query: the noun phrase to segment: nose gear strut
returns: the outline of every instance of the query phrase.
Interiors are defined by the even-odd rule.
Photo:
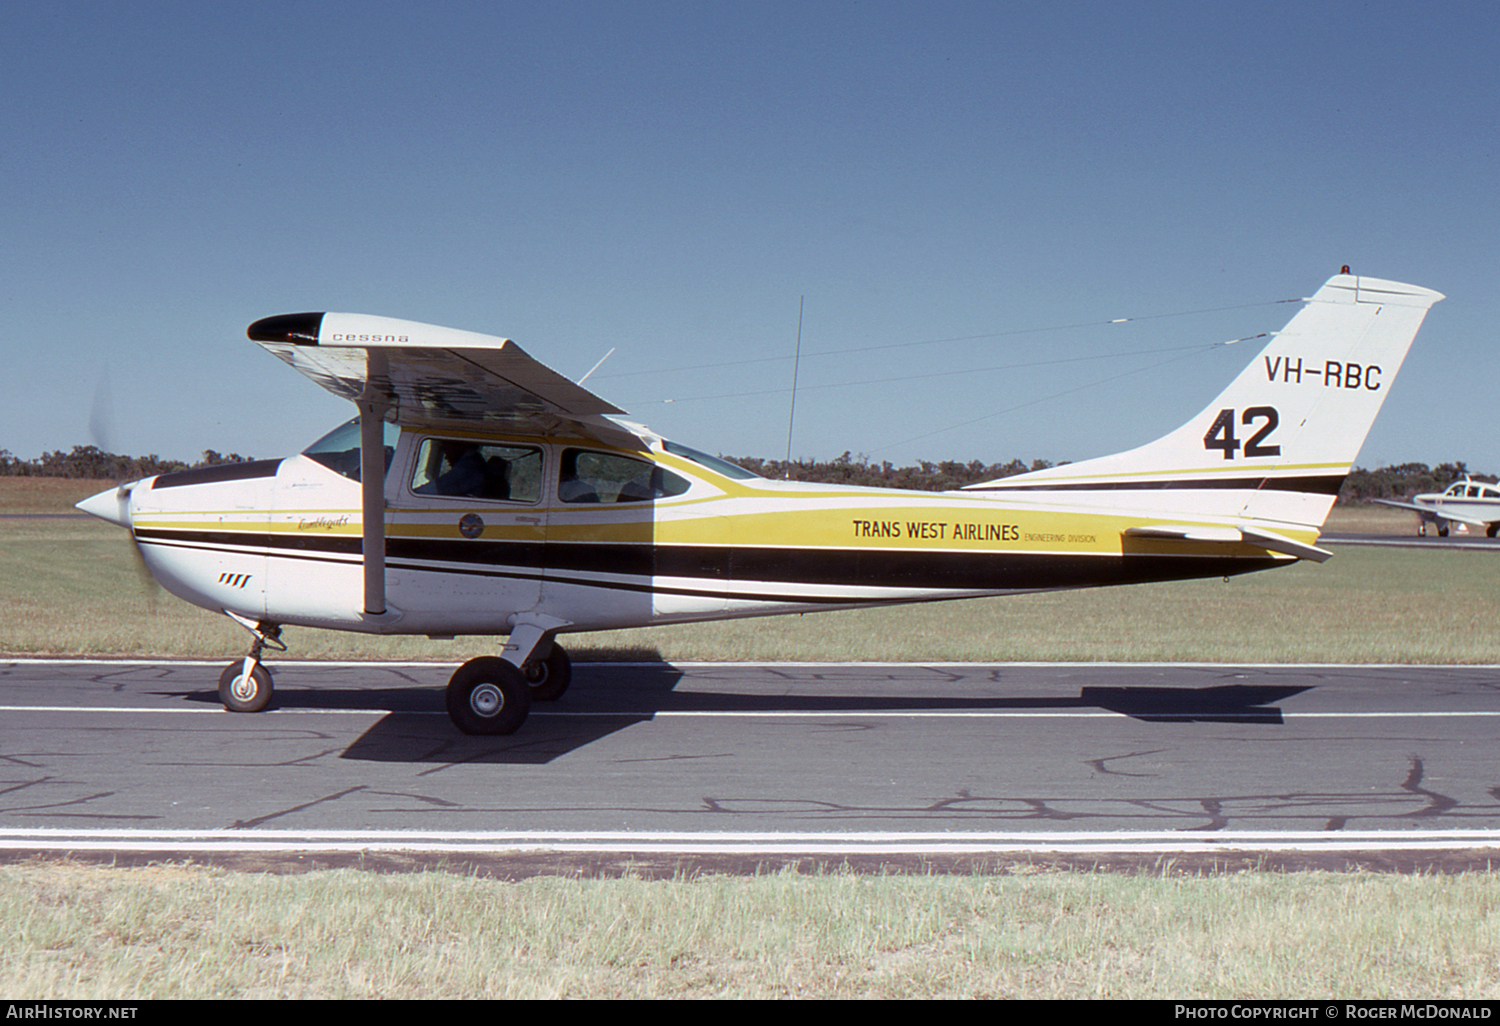
[[[228,616],[252,635],[253,640],[248,654],[241,660],[230,663],[221,674],[219,684],[219,696],[226,709],[237,712],[257,712],[263,710],[271,700],[274,684],[271,674],[260,662],[263,650],[268,646],[278,651],[287,651],[287,645],[281,641],[281,625],[264,621],[257,623],[241,615],[225,610]]]

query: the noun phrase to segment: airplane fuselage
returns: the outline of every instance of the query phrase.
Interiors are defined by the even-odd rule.
[[[336,458],[308,456],[204,468],[140,482],[130,494],[130,524],[153,573],[170,592],[192,603],[258,621],[393,634],[506,634],[519,614],[539,614],[575,631],[1243,573],[1293,561],[1253,545],[1227,546],[1126,536],[1145,521],[1180,522],[1192,490],[1172,491],[1172,511],[1160,510],[1162,491],[928,492],[784,482],[727,474],[654,443],[648,451],[615,450],[592,441],[407,430],[395,442],[386,479],[386,611],[376,616],[361,609],[361,487]],[[481,480],[440,482],[455,465],[435,452],[505,453],[510,479],[490,489],[515,492],[491,498]]]

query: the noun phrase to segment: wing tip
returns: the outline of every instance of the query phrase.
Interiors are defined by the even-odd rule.
[[[269,316],[253,322],[247,329],[247,336],[251,341],[287,343],[302,345],[318,345],[324,312],[309,312]]]

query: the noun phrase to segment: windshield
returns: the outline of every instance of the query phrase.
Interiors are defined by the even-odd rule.
[[[322,437],[303,450],[303,454],[341,475],[356,481],[361,481],[360,450],[360,419],[355,417]],[[396,424],[383,423],[383,438],[385,454],[385,467],[388,473],[401,429]]]
[[[760,479],[758,475],[725,459],[711,455],[671,441],[662,441],[665,451],[691,461],[730,478],[739,480]]]

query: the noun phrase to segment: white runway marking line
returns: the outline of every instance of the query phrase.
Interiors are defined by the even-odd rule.
[[[685,661],[673,662],[578,663],[580,667],[657,668],[665,665],[692,670],[763,668],[794,673],[833,669],[942,669],[946,668],[1045,669],[1132,669],[1175,668],[1231,670],[1378,670],[1470,672],[1500,671],[1500,664],[1373,664],[1143,662],[777,662],[755,661],[721,662]],[[747,718],[875,718],[1060,719],[1135,718],[1130,714],[1108,710],[1034,711],[980,710],[923,711],[915,710],[852,711],[729,711],[693,710],[580,711],[533,709],[533,716],[610,718],[637,717],[656,719],[696,717]],[[57,659],[18,657],[0,660],[0,666],[152,667],[156,668],[221,667],[221,660]],[[1500,711],[1427,711],[1301,712],[1279,710],[1284,721],[1295,719],[1349,719],[1497,717]],[[95,706],[0,706],[0,712],[83,712],[99,714],[215,714],[228,711],[208,704],[202,708],[103,707]],[[442,669],[456,667],[457,663],[410,661],[287,661],[274,664],[283,669]],[[396,709],[270,709],[255,715],[393,715]],[[1217,713],[1205,709],[1199,714],[1219,720],[1238,718],[1263,719],[1264,713]],[[436,710],[414,710],[401,715],[447,715]],[[1192,713],[1182,713],[1177,718],[1192,718]]]
[[[1263,720],[1269,711],[1279,712],[1283,721],[1311,719],[1454,718],[1500,718],[1500,710],[1444,711],[1296,712],[1272,708],[1259,712],[1220,712],[1209,710],[1194,712],[1125,713],[1107,710],[1031,711],[975,710],[970,711],[830,710],[806,711],[784,710],[743,711],[683,710],[656,710],[574,711],[534,708],[530,716],[573,718],[629,718],[664,719],[678,718],[807,719],[828,718],[929,719],[1068,719],[1123,718],[1189,719],[1204,717],[1220,721],[1234,719]],[[151,707],[39,706],[0,705],[0,713],[74,713],[136,715],[209,715],[230,714],[228,710],[213,705],[200,708]],[[259,717],[270,716],[328,715],[335,716],[448,716],[441,710],[346,709],[292,708],[270,709],[252,715]]]
[[[817,662],[750,661],[590,662],[580,659],[574,668],[657,668],[665,666],[693,669],[733,668],[777,668],[790,670],[836,668],[1064,668],[1141,668],[1273,669],[1412,670],[1500,670],[1500,664],[1319,663],[1189,662],[1068,661],[1052,662],[915,661],[911,662],[841,661]],[[128,659],[0,657],[0,665],[152,667],[209,667],[221,670],[226,660]],[[429,668],[433,669],[456,668],[460,662],[429,661],[304,660],[265,660],[270,665],[287,669],[300,668]]]
[[[1474,830],[1432,831],[1250,831],[1207,834],[1172,831],[1041,833],[994,832],[954,833],[851,832],[847,833],[787,832],[742,833],[529,831],[304,831],[253,829],[178,830],[38,829],[0,829],[0,849],[157,851],[168,852],[429,852],[491,854],[514,852],[601,852],[649,854],[971,854],[1035,852],[1120,853],[1282,851],[1356,851],[1500,849],[1500,831]]]

